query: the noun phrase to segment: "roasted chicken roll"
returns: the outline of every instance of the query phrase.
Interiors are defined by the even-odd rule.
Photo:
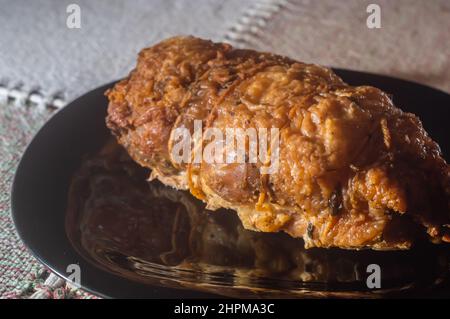
[[[186,189],[207,204],[208,209],[229,208],[237,212],[245,228],[265,232],[284,231],[294,237],[303,237],[306,247],[337,247],[351,249],[408,249],[416,239],[428,238],[434,242],[450,241],[450,170],[437,145],[425,132],[418,118],[395,107],[387,94],[373,86],[349,86],[328,68],[302,63],[277,55],[233,48],[229,45],[190,37],[174,37],[141,51],[136,68],[106,93],[109,100],[107,125],[136,162],[152,170],[151,177],[178,189]]]

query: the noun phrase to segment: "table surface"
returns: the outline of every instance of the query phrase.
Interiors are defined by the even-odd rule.
[[[237,46],[279,53],[307,62],[385,74],[423,83],[450,92],[450,2],[445,0],[422,1],[418,0],[376,1],[381,9],[381,28],[369,29],[366,23],[368,17],[367,6],[374,1],[358,0],[254,0],[250,1],[230,0],[199,0],[194,7],[188,0],[136,0],[132,1],[76,0],[81,10],[81,29],[69,29],[66,24],[68,3],[56,0],[34,2],[0,0],[0,150],[0,298],[92,298],[89,294],[73,288],[62,280],[51,274],[28,253],[15,232],[10,213],[9,194],[12,178],[23,150],[39,127],[59,108],[77,96],[100,85],[125,76],[133,67],[138,50],[169,36],[180,34],[190,34],[219,41],[227,41]]]

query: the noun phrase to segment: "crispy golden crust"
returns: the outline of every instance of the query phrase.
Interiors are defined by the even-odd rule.
[[[415,238],[426,233],[434,241],[448,241],[450,172],[437,144],[427,135],[417,117],[396,108],[384,91],[368,86],[353,87],[346,84],[329,69],[266,53],[233,49],[230,45],[202,40],[192,37],[175,37],[141,51],[136,69],[107,93],[110,102],[108,110],[107,125],[133,158],[141,165],[152,169],[152,176],[171,186],[188,190],[213,208],[223,207],[235,209],[246,228],[268,232],[284,231],[295,237],[304,237],[306,247],[325,247],[389,249],[409,248]],[[259,169],[263,163],[229,164],[178,164],[171,157],[173,142],[171,135],[178,126],[192,129],[195,118],[203,121],[203,128],[280,128],[280,155],[279,170],[263,176]]]

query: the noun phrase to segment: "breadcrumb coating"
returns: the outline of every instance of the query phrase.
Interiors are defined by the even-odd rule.
[[[387,94],[372,86],[349,86],[329,69],[316,65],[302,63],[277,55],[233,48],[229,45],[190,37],[174,37],[141,51],[135,70],[106,93],[109,100],[107,125],[134,160],[141,165],[152,169],[152,177],[178,189],[188,189],[193,195],[207,203],[209,209],[228,208],[236,210],[246,229],[267,232],[284,231],[294,237],[303,237],[306,247],[337,247],[349,249],[408,249],[416,239],[426,237],[435,242],[450,241],[450,170],[442,156],[439,147],[425,132],[418,118],[395,107]],[[170,154],[174,144],[173,131],[183,126],[193,132],[194,120],[201,120],[203,129],[250,128],[279,128],[280,147],[278,171],[262,175],[260,168],[267,163],[177,163]]]

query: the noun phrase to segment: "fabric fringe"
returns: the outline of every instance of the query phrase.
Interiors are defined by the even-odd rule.
[[[25,89],[23,85],[19,83],[16,85],[10,86],[5,82],[0,83],[0,103],[8,104],[12,104],[18,106],[34,106],[41,110],[46,109],[54,110],[62,108],[66,103],[64,96],[62,92],[58,92],[53,94],[46,94],[38,88],[34,88],[29,90]]]
[[[235,24],[228,29],[223,37],[223,41],[230,43],[237,47],[244,47],[251,46],[264,30],[270,19],[284,8],[289,6],[290,2],[287,0],[258,0],[257,2],[245,11]]]

